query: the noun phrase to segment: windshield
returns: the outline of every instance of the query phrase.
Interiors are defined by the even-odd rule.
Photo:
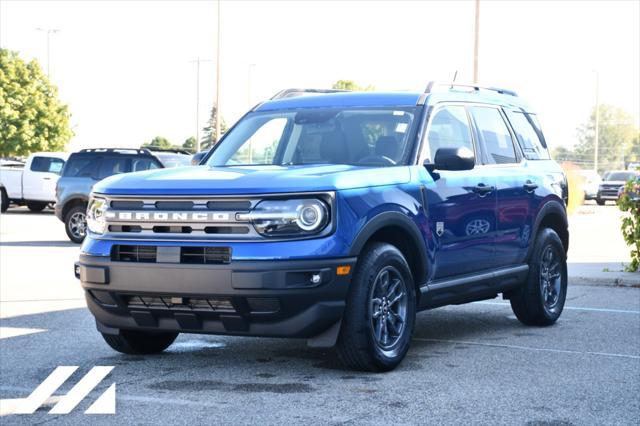
[[[247,115],[224,139],[211,156],[207,163],[210,166],[281,165],[324,164],[349,164],[383,166],[391,166],[404,163],[416,120],[417,107],[408,108],[377,108],[359,109],[319,108],[292,111],[258,112]]]
[[[632,172],[611,172],[606,175],[605,180],[608,181],[627,181],[632,179],[636,177],[636,174]]]

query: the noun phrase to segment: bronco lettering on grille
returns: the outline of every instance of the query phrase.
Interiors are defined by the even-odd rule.
[[[109,211],[105,212],[105,218],[117,221],[166,222],[227,222],[233,219],[229,213],[213,212],[142,212],[120,211]]]

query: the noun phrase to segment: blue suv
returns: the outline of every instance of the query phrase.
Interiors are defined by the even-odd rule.
[[[201,166],[141,172],[110,177],[95,185],[87,212],[88,230],[75,271],[85,291],[87,303],[107,344],[123,353],[156,353],[168,348],[180,332],[193,333],[304,338],[314,347],[336,347],[341,360],[352,369],[383,372],[397,366],[408,351],[418,311],[502,296],[509,300],[517,318],[526,325],[551,326],[562,313],[567,289],[566,257],[569,240],[566,207],[568,192],[566,178],[560,167],[551,160],[535,112],[512,91],[494,88],[430,83],[424,93],[333,93],[327,90],[288,89],[249,111],[207,155]]]

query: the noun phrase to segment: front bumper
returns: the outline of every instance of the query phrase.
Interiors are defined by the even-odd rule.
[[[356,258],[324,259],[285,261],[233,261],[227,264],[194,265],[190,264],[118,262],[106,257],[83,255],[75,266],[76,275],[80,278],[89,309],[96,319],[100,332],[115,333],[120,329],[280,337],[311,338],[324,332],[341,320]],[[350,273],[338,276],[337,266],[350,266]]]

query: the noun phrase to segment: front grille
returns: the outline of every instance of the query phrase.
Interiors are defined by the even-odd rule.
[[[126,197],[108,197],[108,209],[105,214],[107,223],[107,231],[106,238],[123,239],[131,238],[169,241],[170,240],[202,240],[207,241],[260,239],[262,238],[247,220],[238,220],[238,214],[246,214],[262,199],[258,197],[235,198],[229,197],[209,197],[196,196],[186,199],[177,197],[173,198],[154,198],[130,199]]]
[[[235,313],[236,310],[231,300],[227,298],[217,297],[213,298],[183,297],[161,296],[127,295],[123,295],[122,299],[128,308],[141,308],[178,311],[190,310],[188,311],[204,311],[226,313]]]
[[[180,254],[178,259],[176,256],[175,263],[192,264],[227,264],[231,262],[231,247],[189,247],[180,247]],[[156,263],[158,260],[158,249],[156,246],[138,245],[114,245],[111,252],[111,260],[121,262],[148,263]]]
[[[229,247],[182,247],[181,250],[180,262],[187,264],[220,264],[229,263],[231,260],[231,251]]]
[[[115,261],[147,263],[156,263],[157,251],[155,246],[125,245],[113,245],[111,259]]]

